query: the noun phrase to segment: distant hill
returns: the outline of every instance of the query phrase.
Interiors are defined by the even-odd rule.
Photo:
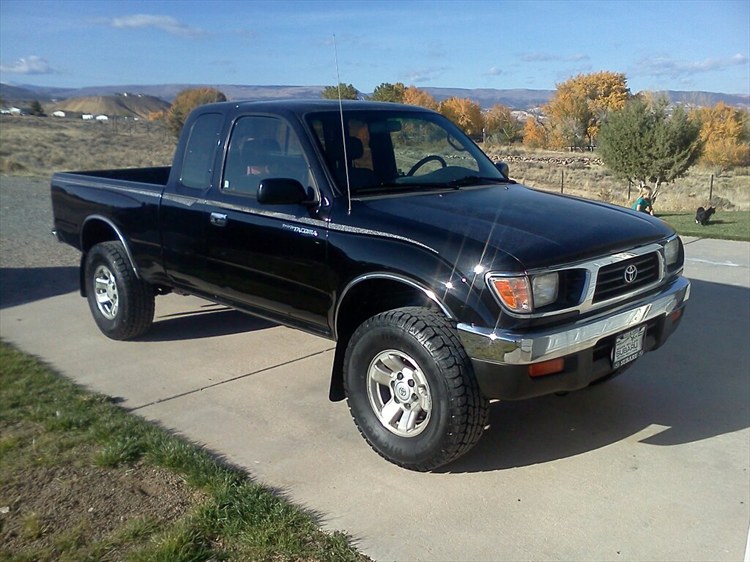
[[[51,100],[60,102],[72,98],[99,96],[111,96],[129,92],[168,101],[172,101],[179,92],[185,89],[206,86],[217,88],[225,94],[229,100],[255,100],[319,98],[324,86],[316,86],[211,84],[180,84],[103,86],[79,88],[53,88],[24,85],[0,84],[0,96],[7,102],[28,102],[37,99],[43,102]],[[490,89],[436,88],[423,88],[439,101],[453,96],[470,98],[486,109],[496,104],[502,104],[516,110],[528,110],[547,103],[554,93],[554,90],[508,89]],[[685,91],[663,91],[673,103],[708,106],[714,105],[721,101],[731,106],[750,109],[750,96],[709,92]],[[363,96],[370,95],[366,91]]]
[[[147,118],[151,113],[169,110],[170,104],[159,98],[152,96],[140,94],[128,94],[124,94],[78,97],[72,98],[56,103],[48,109],[49,112],[57,110],[74,113],[127,117]]]

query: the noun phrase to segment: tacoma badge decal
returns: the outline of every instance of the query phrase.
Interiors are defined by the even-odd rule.
[[[283,223],[281,228],[288,230],[295,232],[295,233],[307,236],[318,237],[319,235],[318,231],[314,230],[314,229],[302,227],[294,225]]]

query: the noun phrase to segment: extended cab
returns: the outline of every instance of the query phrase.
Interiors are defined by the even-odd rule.
[[[495,165],[458,127],[437,113],[410,105],[318,101],[221,103],[198,107],[187,120],[171,167],[54,174],[51,187],[55,234],[81,251],[81,290],[102,333],[114,339],[135,339],[151,328],[156,295],[179,290],[337,341],[329,392],[332,400],[345,399],[364,439],[383,457],[410,470],[430,470],[454,460],[476,444],[487,422],[489,398],[512,400],[579,389],[622,371],[641,355],[662,345],[678,325],[691,288],[683,276],[683,245],[673,230],[659,219],[616,206],[537,191],[513,182],[503,165]]]

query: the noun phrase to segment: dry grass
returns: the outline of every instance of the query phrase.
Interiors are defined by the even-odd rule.
[[[0,121],[0,173],[38,177],[48,177],[56,171],[159,166],[170,165],[175,147],[175,140],[167,134],[160,123],[141,121],[112,121],[104,123],[63,118],[22,116],[1,116]]]
[[[637,187],[632,187],[629,195],[627,182],[616,178],[599,161],[595,153],[577,153],[538,151],[521,148],[485,147],[488,154],[495,160],[503,160],[509,163],[511,177],[523,184],[542,189],[585,197],[625,206],[631,205],[637,197]],[[738,168],[719,176],[712,170],[699,166],[692,167],[686,176],[662,187],[655,206],[657,211],[694,211],[699,206],[707,206],[709,202],[720,210],[729,211],[750,211],[750,167]],[[713,174],[713,189],[710,188]]]
[[[54,171],[157,166],[170,165],[176,142],[159,123],[140,121],[120,121],[101,123],[72,119],[3,116],[0,120],[0,173],[48,178]],[[558,192],[562,189],[565,193],[628,206],[637,198],[635,188],[628,196],[628,184],[614,177],[598,160],[595,153],[572,153],[529,150],[519,146],[508,147],[484,146],[492,159],[508,161],[513,178],[529,186]],[[707,206],[711,194],[711,204],[724,211],[750,211],[750,168],[739,168],[718,177],[710,169],[694,166],[687,175],[662,189],[655,206],[657,211],[693,211],[699,206]],[[714,174],[712,193],[710,185]]]

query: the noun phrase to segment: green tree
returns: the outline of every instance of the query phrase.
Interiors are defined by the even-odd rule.
[[[41,104],[37,99],[31,102],[29,114],[35,116],[44,116],[46,115],[43,108]]]
[[[405,94],[406,87],[403,83],[397,82],[396,84],[386,83],[382,83],[376,87],[370,99],[374,101],[378,101],[398,103],[403,103]]]
[[[667,105],[662,102],[651,105],[642,99],[636,98],[626,104],[622,110],[611,113],[599,131],[599,150],[602,161],[615,175],[643,186],[654,181],[653,200],[657,198],[661,184],[682,177],[701,155],[700,128],[698,123],[689,119],[686,111],[678,107],[670,115]]]
[[[204,87],[202,88],[193,88],[184,90],[178,93],[167,114],[165,124],[168,131],[178,138],[189,114],[196,108],[205,104],[217,102],[226,101],[226,96],[220,91],[213,88]]]
[[[328,99],[338,100],[339,98],[343,100],[357,100],[360,96],[359,91],[351,84],[340,83],[338,86],[326,86],[321,93],[321,98]]]

